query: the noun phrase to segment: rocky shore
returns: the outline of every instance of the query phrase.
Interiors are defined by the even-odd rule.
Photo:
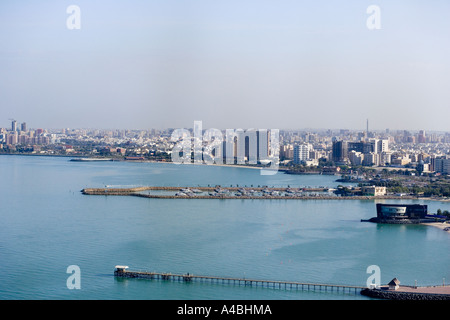
[[[405,291],[401,290],[401,291],[382,289],[370,289],[366,288],[361,291],[362,295],[378,299],[401,300],[450,300],[450,294],[444,293],[439,293],[437,289],[435,293],[422,292],[420,289],[414,289],[418,291],[418,292]]]

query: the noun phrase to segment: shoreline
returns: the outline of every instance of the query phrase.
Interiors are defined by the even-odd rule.
[[[111,158],[107,158],[108,161],[119,162],[142,163],[159,163],[179,165],[194,165],[215,166],[236,168],[255,169],[266,169],[270,170],[272,168],[263,166],[240,164],[223,164],[217,163],[212,164],[202,163],[184,163],[178,164],[172,161],[162,161],[146,159],[125,159]],[[0,153],[0,155],[11,156],[25,156],[48,157],[52,157],[75,158],[84,158],[88,159],[101,160],[106,157],[96,157],[80,155],[71,155],[49,154],[30,154],[22,153],[24,154],[4,153]],[[283,172],[287,170],[283,168],[279,168],[276,170]]]
[[[234,168],[238,168],[258,170],[266,169],[269,170],[273,170],[269,167],[255,166],[251,165],[229,164],[217,164],[195,163],[181,163],[184,165],[197,165],[225,167]],[[26,156],[49,157],[79,158],[85,158],[102,159],[101,157],[99,158],[90,156],[74,155],[62,155],[40,154],[20,154],[4,153],[0,153],[0,155],[15,156]],[[386,195],[387,198],[392,199],[416,199],[422,201],[436,201],[445,203],[450,202],[450,198],[441,198],[431,197],[429,198],[417,196],[400,196]],[[143,160],[119,159],[111,158],[111,162],[116,162],[157,163],[171,164],[176,165],[181,165],[170,161],[165,161],[151,160],[147,159]],[[288,174],[288,168],[278,168],[276,173]],[[319,174],[310,174],[313,175],[321,175]]]
[[[450,234],[450,224],[442,222],[429,222],[425,223],[421,223],[422,225],[436,227],[434,228],[438,228],[449,234]],[[449,228],[446,230],[444,229]]]

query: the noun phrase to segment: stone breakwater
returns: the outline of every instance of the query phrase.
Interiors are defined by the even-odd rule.
[[[366,288],[366,289],[361,290],[361,294],[369,297],[378,299],[399,300],[450,300],[450,294],[435,292],[437,293],[420,292],[421,289],[417,289],[419,292],[412,292],[400,291],[377,289],[370,289]]]
[[[242,190],[265,191],[263,190],[272,191],[285,191],[289,190],[295,192],[301,192],[305,191],[314,192],[324,192],[330,190],[327,188],[297,188],[275,187],[223,187],[219,186],[209,187],[186,187],[164,186],[140,186],[142,187],[122,188],[86,188],[81,191],[84,193],[89,194],[104,193],[105,191],[109,192],[120,193],[131,193],[136,192],[153,190],[172,191],[179,191],[183,189],[189,189],[193,190],[198,189],[198,190],[207,192],[210,191],[214,191],[218,189],[226,191],[237,191]]]
[[[146,186],[148,187],[120,188],[86,188],[80,191],[86,195],[102,195],[131,196],[161,199],[287,199],[304,199],[327,200],[364,200],[387,199],[416,199],[416,197],[382,196],[339,196],[329,193],[329,188],[292,188],[274,187],[270,188],[266,187],[244,188],[238,187],[197,187],[191,189],[200,191],[202,193],[156,194],[148,194],[142,192],[149,191],[165,191],[178,192],[184,189],[190,188],[174,187]],[[259,194],[248,192],[249,189]],[[318,194],[309,194],[314,191]]]
[[[129,195],[131,194],[149,190],[155,190],[150,188],[153,188],[151,187],[136,187],[132,188],[86,188],[81,190],[82,193],[88,195]],[[169,190],[171,189],[166,189]]]

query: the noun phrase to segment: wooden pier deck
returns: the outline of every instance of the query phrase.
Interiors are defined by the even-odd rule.
[[[366,287],[359,286],[330,284],[312,283],[308,283],[288,281],[253,279],[230,277],[214,276],[188,274],[180,274],[140,271],[133,271],[127,270],[128,266],[116,266],[113,276],[125,278],[134,278],[154,280],[189,282],[193,282],[193,281],[214,283],[235,285],[244,286],[249,286],[289,290],[316,291],[322,291],[340,293],[358,294]]]

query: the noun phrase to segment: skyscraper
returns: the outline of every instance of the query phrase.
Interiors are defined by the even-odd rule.
[[[335,162],[345,162],[348,158],[348,149],[347,142],[345,141],[339,140],[341,141],[333,141],[332,150],[332,160]]]
[[[257,137],[257,151],[258,161],[265,160],[269,155],[269,135],[267,130],[265,129],[260,129],[256,131]]]
[[[425,135],[425,131],[424,130],[420,130],[418,135],[418,139],[417,142],[420,143],[425,143],[426,141]]]
[[[435,159],[434,160],[434,168],[435,172],[437,172],[445,174],[450,174],[450,159],[444,158],[437,158]]]
[[[11,131],[15,132],[16,130],[17,132],[17,122],[16,120],[12,120],[11,129]]]
[[[312,149],[312,146],[313,145],[304,143],[305,144],[295,145],[294,148],[294,164],[299,164],[303,161],[305,161],[309,159],[309,153]]]

